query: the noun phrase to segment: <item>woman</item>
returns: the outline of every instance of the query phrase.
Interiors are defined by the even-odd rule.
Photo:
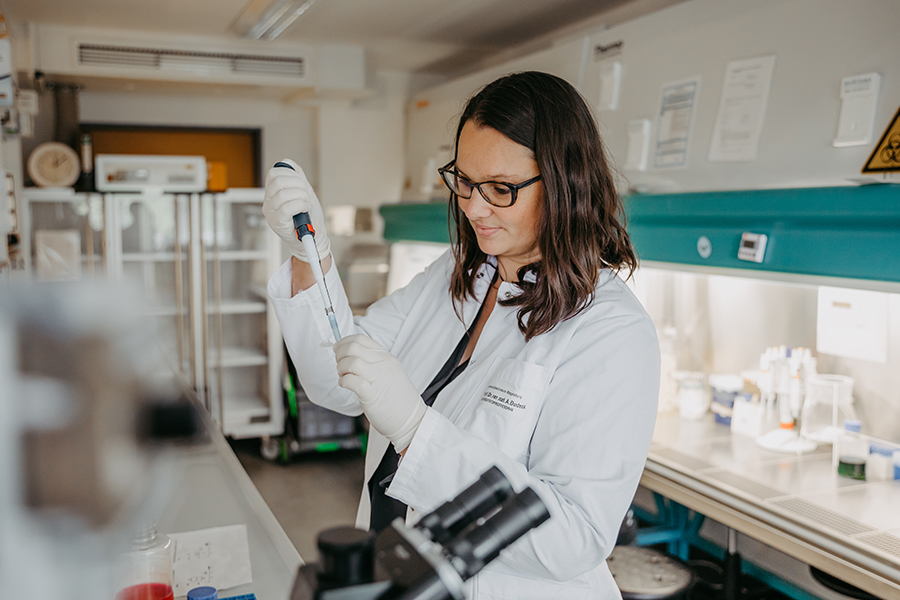
[[[605,564],[640,477],[652,435],[659,380],[659,354],[654,325],[616,272],[635,269],[636,258],[620,218],[621,206],[590,109],[569,83],[548,74],[529,72],[508,75],[486,86],[468,102],[458,124],[455,159],[439,171],[451,191],[450,210],[457,228],[453,248],[402,289],[378,302],[354,321],[330,257],[323,263],[344,338],[330,349],[332,338],[308,264],[291,226],[291,214],[310,211],[321,255],[329,254],[318,201],[300,170],[273,169],[268,177],[264,210],[273,229],[290,245],[295,257],[272,277],[268,287],[304,389],[312,401],[351,416],[364,412],[372,425],[358,525],[379,530],[399,514],[413,520],[455,495],[491,465],[498,465],[517,487],[532,486],[550,510],[551,519],[519,540],[469,582],[471,598],[614,599],[620,595]]]

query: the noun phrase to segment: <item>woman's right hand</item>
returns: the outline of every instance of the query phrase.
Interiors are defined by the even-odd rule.
[[[270,227],[289,247],[293,256],[306,263],[316,258],[307,256],[303,245],[297,236],[293,223],[293,215],[303,212],[308,213],[314,230],[314,237],[320,260],[330,255],[330,243],[326,234],[324,213],[317,197],[300,166],[290,159],[285,158],[281,161],[291,165],[293,170],[283,167],[272,167],[266,176],[265,196],[262,208],[265,217]]]

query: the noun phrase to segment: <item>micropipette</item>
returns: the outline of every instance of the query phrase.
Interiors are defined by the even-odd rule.
[[[309,258],[309,264],[325,305],[325,312],[337,343],[341,338],[337,321],[333,308],[331,299],[327,288],[319,254],[314,238],[315,232],[308,213],[303,212],[293,215],[293,223],[298,238],[303,244],[306,253]],[[273,166],[294,170],[290,164],[279,161]]]

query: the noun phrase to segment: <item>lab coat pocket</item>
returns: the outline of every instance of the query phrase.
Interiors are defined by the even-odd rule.
[[[496,361],[481,390],[478,402],[466,428],[470,432],[498,447],[508,456],[516,458],[526,451],[543,401],[543,394],[550,377],[550,369],[539,365],[505,357]]]

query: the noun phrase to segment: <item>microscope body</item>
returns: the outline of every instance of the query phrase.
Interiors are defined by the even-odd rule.
[[[409,527],[399,518],[377,535],[350,527],[335,528],[321,532],[318,541],[321,558],[320,563],[304,565],[300,568],[290,600],[461,600],[465,598],[464,581],[473,576],[510,544],[549,518],[549,512],[535,492],[528,488],[517,494],[498,468],[492,467],[458,496],[422,518],[415,526]]]

